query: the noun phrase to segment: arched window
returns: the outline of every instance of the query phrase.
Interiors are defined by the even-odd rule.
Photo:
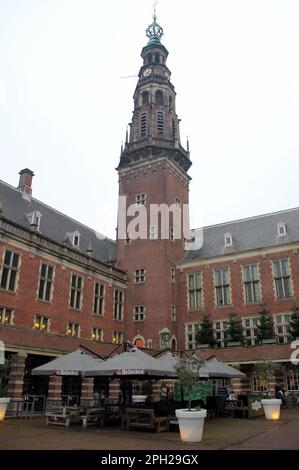
[[[140,119],[140,135],[141,137],[145,137],[147,132],[147,118],[146,113],[142,113]]]
[[[176,349],[176,340],[174,337],[171,342],[171,347],[172,351],[175,351]]]
[[[163,103],[163,92],[161,90],[157,90],[155,96],[155,100],[156,104],[158,104],[162,105]]]
[[[158,135],[163,135],[164,133],[164,116],[163,112],[158,112],[157,115],[157,131]]]
[[[161,54],[157,53],[155,55],[155,63],[160,63],[160,55]]]
[[[149,103],[149,95],[148,91],[144,91],[142,94],[142,104],[145,105]]]
[[[147,64],[150,64],[152,61],[152,54],[150,53],[148,54],[147,54],[146,58]]]
[[[149,339],[147,341],[147,348],[152,349],[152,341],[153,340]]]

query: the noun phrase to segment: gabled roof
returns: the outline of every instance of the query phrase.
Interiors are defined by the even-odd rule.
[[[189,250],[185,256],[185,260],[200,259],[204,259],[229,254],[236,254],[241,252],[264,248],[279,246],[285,244],[299,241],[299,208],[295,208],[286,210],[220,224],[209,226],[203,228],[203,243],[201,248],[196,250]],[[278,236],[277,225],[283,223],[286,227],[286,235],[282,236]],[[228,233],[232,235],[232,246],[225,247],[224,239],[224,235]],[[194,229],[193,234],[198,231]]]
[[[2,208],[2,214],[5,218],[22,226],[27,229],[31,228],[28,214],[36,211],[41,214],[39,233],[59,243],[64,243],[66,239],[66,233],[80,232],[80,244],[79,248],[73,248],[84,254],[91,245],[93,252],[92,256],[96,259],[103,262],[115,261],[116,255],[116,245],[114,241],[98,233],[94,230],[86,226],[66,215],[50,207],[36,199],[25,194],[21,191],[0,180],[0,201]],[[70,241],[67,242],[72,248]]]

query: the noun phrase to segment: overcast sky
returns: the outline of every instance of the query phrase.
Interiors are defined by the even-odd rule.
[[[119,78],[137,74],[142,63],[140,53],[146,42],[145,29],[151,21],[153,0],[0,0],[0,178],[16,187],[19,169],[27,167],[34,171],[33,196],[105,234],[114,238],[116,225],[118,184],[116,170],[122,141],[133,110],[133,94],[137,78]],[[191,226],[198,227],[299,206],[299,60],[299,0],[159,0],[157,7],[158,20],[164,29],[163,43],[169,51],[168,63],[177,95],[177,111],[181,120],[181,138],[184,146],[189,135],[192,166],[189,172],[192,178],[190,188]]]

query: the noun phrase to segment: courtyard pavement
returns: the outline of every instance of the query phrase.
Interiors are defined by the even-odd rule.
[[[219,418],[212,420],[206,420],[202,442],[198,444],[186,444],[182,443],[178,432],[165,432],[158,434],[146,431],[125,431],[116,426],[106,427],[90,427],[83,430],[78,424],[66,429],[58,426],[46,426],[44,417],[25,419],[15,419],[9,418],[0,424],[0,449],[11,450],[121,450],[205,450],[228,449],[232,450],[283,449],[299,449],[299,407],[282,410],[280,421],[267,421],[262,417],[250,420],[245,419]]]

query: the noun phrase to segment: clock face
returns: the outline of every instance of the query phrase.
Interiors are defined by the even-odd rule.
[[[151,68],[148,68],[144,70],[143,75],[145,77],[149,76],[151,74],[152,70]]]

